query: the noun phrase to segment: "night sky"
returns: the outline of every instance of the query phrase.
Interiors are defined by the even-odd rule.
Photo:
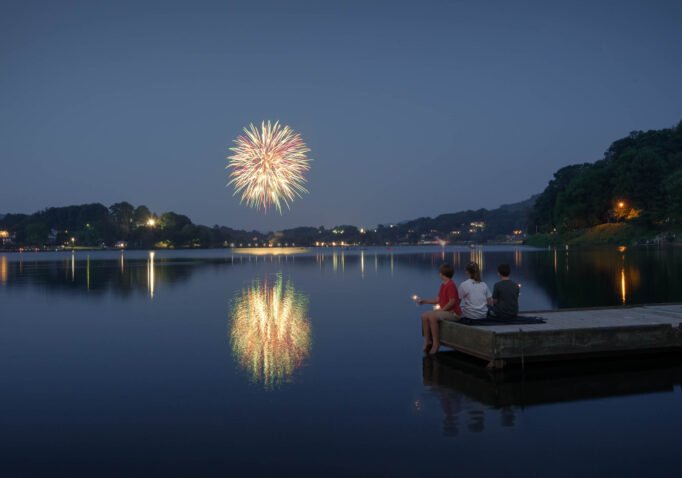
[[[251,1],[244,2],[0,1],[0,212],[32,212],[46,207],[96,202],[107,205],[124,200],[161,212],[172,210],[189,216],[195,223],[272,230],[299,225],[374,224],[519,201],[543,190],[555,170],[569,164],[599,160],[611,142],[633,131],[671,127],[682,119],[682,1],[493,2]],[[310,192],[281,215],[247,209],[227,187],[226,155],[244,125],[269,119],[284,122],[302,134],[314,157],[306,184]]]

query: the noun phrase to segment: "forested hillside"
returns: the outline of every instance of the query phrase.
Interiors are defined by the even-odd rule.
[[[677,126],[669,129],[633,132],[628,136],[614,142],[599,161],[568,166],[557,171],[547,187],[537,199],[529,217],[529,231],[534,232],[566,232],[607,223],[622,222],[648,227],[682,221],[682,120]]]

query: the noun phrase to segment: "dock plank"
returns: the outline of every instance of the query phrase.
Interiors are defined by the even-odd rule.
[[[655,304],[646,306],[561,310],[523,313],[546,318],[545,324],[518,324],[485,326],[465,325],[449,321],[441,321],[441,340],[444,345],[487,360],[492,364],[510,360],[545,359],[585,354],[633,353],[638,351],[664,349],[682,349],[682,304]]]

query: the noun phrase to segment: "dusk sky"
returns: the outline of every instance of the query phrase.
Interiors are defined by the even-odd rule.
[[[0,212],[32,212],[50,206],[127,201],[160,213],[171,210],[189,216],[195,223],[270,231],[298,225],[375,224],[520,201],[543,190],[556,169],[569,164],[599,160],[611,142],[633,131],[671,127],[682,119],[682,1],[506,2],[250,1],[242,2],[2,1],[0,19],[0,176]],[[245,125],[264,120],[279,120],[303,135],[313,157],[305,195],[281,214],[247,209],[226,187],[228,150]]]

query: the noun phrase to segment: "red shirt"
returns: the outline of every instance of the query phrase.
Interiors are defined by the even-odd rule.
[[[439,304],[442,311],[449,301],[454,298],[455,300],[454,306],[450,310],[458,315],[462,316],[462,312],[459,304],[461,301],[459,296],[458,291],[453,281],[449,280],[441,285],[438,295]]]

